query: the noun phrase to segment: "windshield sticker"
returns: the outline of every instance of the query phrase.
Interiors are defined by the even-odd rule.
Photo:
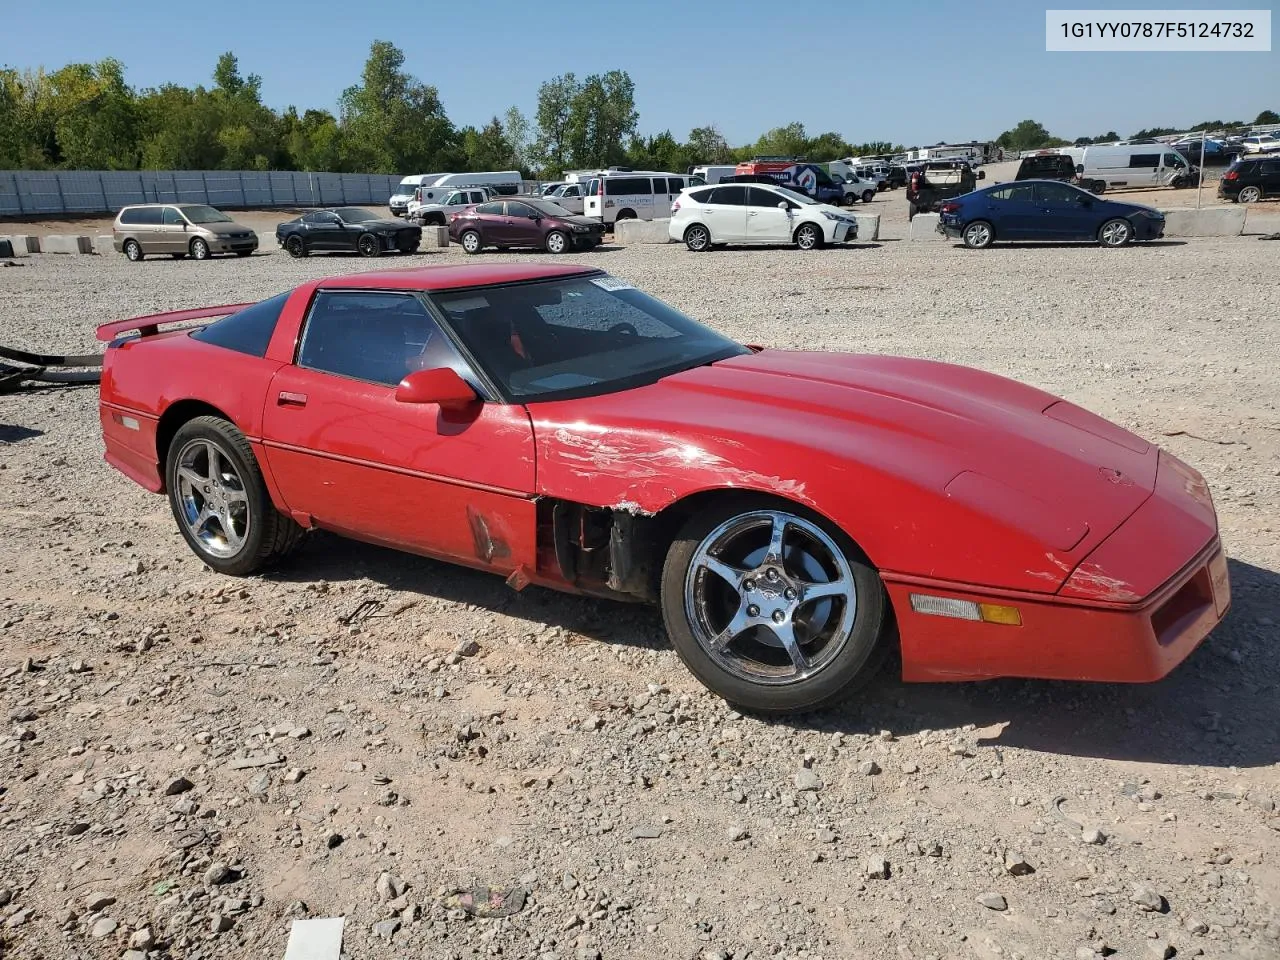
[[[630,289],[635,289],[634,285],[615,277],[609,276],[591,278],[590,282],[598,287],[607,291],[614,291]]]

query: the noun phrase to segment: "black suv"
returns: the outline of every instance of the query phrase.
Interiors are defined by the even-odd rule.
[[[1280,197],[1280,156],[1239,158],[1232,163],[1219,180],[1218,197],[1231,199],[1237,202],[1250,203],[1268,197]]]
[[[1019,181],[1032,179],[1053,180],[1069,183],[1096,193],[1103,193],[1105,189],[1105,180],[1087,180],[1079,177],[1077,167],[1072,157],[1064,154],[1046,154],[1026,157],[1022,159],[1014,179]]]

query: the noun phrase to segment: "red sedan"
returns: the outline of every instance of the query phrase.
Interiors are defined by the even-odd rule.
[[[1210,493],[1197,471],[1129,432],[1037,389],[973,369],[916,359],[760,349],[730,341],[620,279],[583,266],[511,264],[418,268],[311,281],[270,300],[135,318],[102,326],[101,420],[108,462],[151,491],[167,494],[180,531],[202,561],[224,574],[245,575],[279,559],[312,527],[497,573],[518,590],[529,584],[609,598],[658,602],[675,649],[699,679],[736,705],[766,713],[819,708],[853,690],[898,643],[906,679],[939,681],[1009,676],[1139,682],[1160,679],[1182,661],[1224,616],[1229,604],[1228,577]],[[160,328],[219,317],[196,330]]]

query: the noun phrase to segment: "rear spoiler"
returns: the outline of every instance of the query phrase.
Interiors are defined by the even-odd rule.
[[[145,337],[156,334],[160,326],[174,324],[192,320],[226,316],[255,305],[255,302],[244,303],[161,313],[111,322],[97,327],[96,336],[99,341],[109,342],[122,334],[134,331]]]

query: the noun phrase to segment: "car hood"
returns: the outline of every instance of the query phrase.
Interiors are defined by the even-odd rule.
[[[572,215],[568,216],[560,216],[547,218],[555,222],[572,225],[582,225],[594,227],[603,228],[603,223],[601,220],[588,217],[581,215]]]
[[[234,234],[251,233],[253,232],[251,228],[239,223],[233,222],[228,223],[220,223],[204,224],[198,225],[199,228],[219,236],[226,236]]]
[[[539,442],[539,478],[553,495],[583,498],[586,477],[605,506],[624,501],[647,513],[698,489],[742,486],[798,499],[841,523],[882,567],[960,580],[1041,591],[1057,589],[1079,560],[1134,512],[1154,491],[1158,448],[1094,414],[1037,389],[978,370],[910,358],[765,350],[676,374],[644,387],[601,397],[529,405]],[[1006,543],[1003,557],[988,556]]]
[[[353,224],[350,226],[358,226],[367,229],[386,229],[395,230],[406,229],[408,225],[403,220],[388,218],[366,221],[359,224]]]

